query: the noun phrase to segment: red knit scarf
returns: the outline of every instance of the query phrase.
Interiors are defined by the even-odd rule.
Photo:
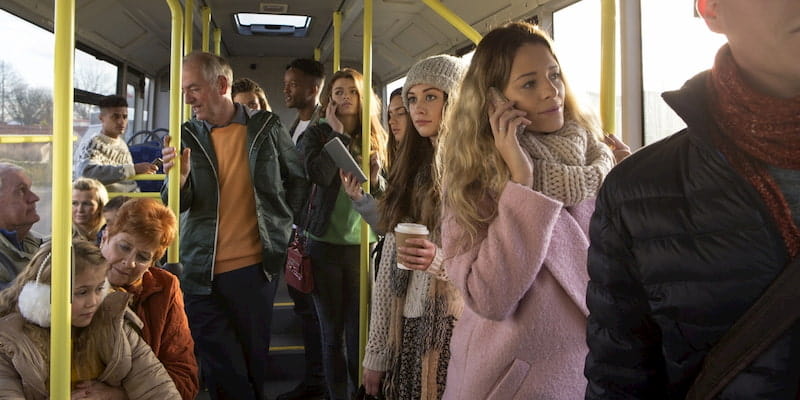
[[[746,179],[759,193],[777,224],[791,259],[800,254],[800,231],[793,221],[789,206],[780,189],[765,166],[770,165],[785,169],[800,169],[800,96],[789,99],[774,98],[754,90],[744,80],[727,44],[717,54],[708,84],[710,92],[710,107],[713,118],[720,130],[712,133],[713,140],[737,172]]]

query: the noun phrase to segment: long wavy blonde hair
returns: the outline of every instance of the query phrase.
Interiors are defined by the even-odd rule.
[[[437,155],[437,166],[443,194],[443,207],[449,211],[457,224],[464,230],[464,236],[456,239],[462,249],[468,248],[478,241],[488,225],[497,215],[498,196],[510,178],[510,171],[496,148],[488,117],[489,87],[496,87],[503,90],[508,86],[512,64],[518,49],[525,44],[540,44],[546,46],[558,63],[548,34],[536,26],[521,22],[512,22],[489,32],[482,40],[477,48],[461,87],[460,97],[454,103],[440,134],[440,146]],[[565,87],[564,106],[565,119],[571,119],[598,135],[602,132],[596,117],[582,109],[561,71]]]
[[[369,111],[370,115],[370,152],[377,154],[382,163],[385,163],[387,159],[387,144],[388,136],[381,123],[380,117],[381,101],[370,87],[367,94],[364,93],[364,79],[362,74],[356,70],[351,68],[344,68],[336,72],[333,75],[324,86],[320,97],[321,109],[325,111],[331,98],[333,84],[339,79],[348,78],[353,80],[357,89],[359,94],[358,121],[355,132],[346,132],[354,138],[350,144],[351,148],[355,146],[360,146],[362,126],[362,112],[365,95],[371,96],[370,107]]]

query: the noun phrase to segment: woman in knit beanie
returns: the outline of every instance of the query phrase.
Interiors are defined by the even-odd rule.
[[[441,235],[445,254],[450,258],[446,272],[463,297],[465,308],[452,336],[451,349],[452,354],[444,399],[522,398],[529,399],[583,399],[586,383],[582,372],[586,353],[586,309],[588,226],[597,190],[615,162],[609,147],[601,142],[601,130],[593,117],[580,109],[564,78],[550,40],[545,31],[526,23],[511,23],[488,33],[478,46],[456,102],[446,122],[437,161],[442,180],[444,217]]]
[[[455,289],[446,279],[439,239],[439,192],[433,172],[437,138],[449,104],[457,98],[460,82],[468,66],[459,58],[440,54],[418,62],[409,71],[401,94],[412,121],[389,175],[387,190],[379,203],[378,231],[387,233],[379,262],[377,277],[373,288],[369,338],[363,362],[366,393],[373,395],[383,394],[386,399],[438,399],[442,397],[449,358],[449,340],[455,320],[460,313],[461,302]],[[399,222],[412,222],[426,225],[430,232],[429,239],[410,239],[398,252],[393,232]],[[348,191],[355,200],[361,190],[351,185]],[[398,262],[411,270],[398,269]]]

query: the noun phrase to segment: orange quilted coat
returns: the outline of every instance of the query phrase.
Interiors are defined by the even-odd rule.
[[[197,364],[194,353],[194,344],[184,309],[183,296],[177,276],[157,267],[150,267],[144,274],[141,280],[121,289],[132,294],[131,308],[143,322],[142,336],[145,342],[150,345],[157,358],[162,362],[184,400],[194,400],[199,390]]]

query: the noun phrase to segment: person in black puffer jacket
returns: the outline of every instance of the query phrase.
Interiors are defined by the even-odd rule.
[[[588,307],[590,311],[586,338],[590,349],[585,368],[588,383],[586,399],[683,399],[700,371],[707,353],[734,323],[753,304],[788,263],[800,253],[800,61],[800,35],[797,31],[800,1],[753,2],[745,0],[699,0],[698,9],[711,30],[726,34],[729,41],[718,53],[713,68],[692,78],[678,91],[664,94],[664,99],[686,121],[688,128],[629,157],[609,174],[599,194],[590,228]],[[794,324],[730,382],[718,396],[722,399],[796,399],[800,380],[800,324]]]

